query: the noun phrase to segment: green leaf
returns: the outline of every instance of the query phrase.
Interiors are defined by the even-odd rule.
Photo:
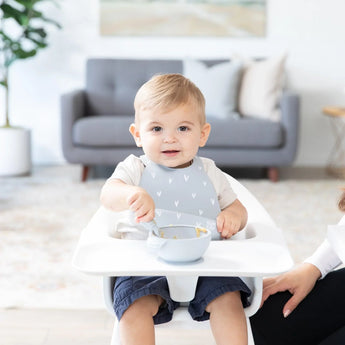
[[[47,34],[44,28],[37,28],[29,27],[25,30],[24,34],[27,36],[33,36],[31,35],[37,36],[44,39],[45,38],[47,37]]]
[[[41,19],[48,23],[49,23],[55,26],[60,29],[63,27],[59,24],[59,23],[54,20],[44,17],[41,18]]]
[[[48,44],[43,40],[39,40],[41,41],[34,39],[36,38],[29,37],[31,38],[29,38],[31,42],[35,43],[35,44],[38,48],[42,49],[46,47],[47,47]]]
[[[43,19],[43,13],[39,11],[32,9],[31,9],[27,11],[27,15],[30,19],[33,18],[37,19],[38,18]]]
[[[13,51],[13,52],[18,59],[25,59],[33,56],[36,55],[37,51],[37,49],[34,49],[27,51],[21,48],[16,49],[18,50]]]
[[[3,18],[8,19],[8,18],[12,18],[20,25],[22,25],[23,17],[23,12],[7,4],[2,4],[1,3],[0,8],[3,12]]]
[[[7,4],[2,4],[0,7],[3,11],[4,15],[4,18],[12,18],[21,26],[27,26],[31,18],[29,14],[30,10],[29,10],[25,8],[22,10],[18,9]]]
[[[12,37],[11,39],[4,31],[0,30],[0,36],[2,36],[4,41],[12,41]]]

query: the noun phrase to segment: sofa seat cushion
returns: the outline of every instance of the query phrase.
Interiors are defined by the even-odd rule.
[[[238,119],[220,119],[210,118],[208,119],[211,126],[211,132],[207,144],[208,147],[250,148],[269,148],[282,146],[284,143],[284,132],[281,123],[268,120],[246,117],[242,117]]]
[[[129,132],[129,127],[132,122],[133,124],[134,116],[117,116],[90,116],[82,118],[76,121],[73,127],[73,142],[77,145],[83,146],[104,147],[129,146],[136,146],[133,138]]]

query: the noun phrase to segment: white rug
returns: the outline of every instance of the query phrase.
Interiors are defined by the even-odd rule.
[[[80,167],[68,166],[40,167],[35,169],[32,177],[10,178],[0,178],[0,308],[104,308],[103,303],[101,278],[85,275],[74,270],[70,264],[72,255],[81,231],[99,206],[99,192],[105,180],[91,180],[86,183],[79,183]],[[345,181],[335,180],[289,180],[273,183],[266,180],[240,180],[244,185],[262,202],[277,224],[283,230],[293,257],[296,262],[303,260],[321,243],[325,235],[327,224],[337,223],[342,216],[336,205],[340,192],[339,188],[345,185]]]

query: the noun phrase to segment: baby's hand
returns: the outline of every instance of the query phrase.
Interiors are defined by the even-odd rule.
[[[241,224],[242,220],[239,214],[236,213],[229,209],[225,209],[220,212],[220,213],[217,218],[217,230],[221,233],[221,237],[227,239],[231,237],[237,233],[241,228]]]
[[[154,219],[155,212],[155,205],[153,200],[149,194],[141,187],[136,187],[133,193],[129,196],[127,200],[128,204],[130,210],[134,212],[135,216],[136,222],[148,222]]]

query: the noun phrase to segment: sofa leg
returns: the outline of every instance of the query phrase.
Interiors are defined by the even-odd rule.
[[[268,177],[271,182],[278,182],[279,178],[279,172],[277,167],[269,167],[267,171],[267,173]]]
[[[82,169],[82,176],[81,178],[82,182],[85,182],[87,179],[89,171],[89,166],[83,166]]]

